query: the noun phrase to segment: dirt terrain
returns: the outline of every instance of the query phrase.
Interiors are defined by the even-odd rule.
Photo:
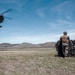
[[[4,51],[0,51],[0,75],[75,75],[75,58],[73,57],[67,57],[64,59],[65,58],[54,56],[57,54],[55,49],[53,48],[54,49],[50,48],[27,48],[24,50],[25,49],[21,50],[20,49],[18,50]]]

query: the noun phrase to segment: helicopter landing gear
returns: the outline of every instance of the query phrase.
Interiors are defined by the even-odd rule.
[[[3,27],[1,26],[0,26],[1,29]]]

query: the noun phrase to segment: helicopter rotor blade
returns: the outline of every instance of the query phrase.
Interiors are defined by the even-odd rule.
[[[6,16],[4,17],[11,20],[13,18],[7,17]]]
[[[9,12],[10,12],[14,9],[9,9],[7,10],[2,13],[1,14],[1,15],[6,13]]]

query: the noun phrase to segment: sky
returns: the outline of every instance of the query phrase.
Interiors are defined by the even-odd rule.
[[[1,26],[2,24],[2,28],[0,28],[0,43],[13,43],[11,44],[17,43],[21,43],[26,42],[35,44],[49,42],[57,42],[55,41],[59,40],[60,36],[62,36],[63,32],[66,31],[67,31],[69,36],[70,36],[70,39],[75,40],[75,0],[0,0],[0,14],[7,10],[11,9],[12,10],[8,12],[3,14],[4,18],[4,22],[0,23]],[[8,17],[12,19],[5,18]]]

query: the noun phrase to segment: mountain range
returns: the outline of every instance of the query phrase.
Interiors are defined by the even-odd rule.
[[[0,49],[18,49],[31,48],[54,48],[55,46],[55,42],[49,42],[37,44],[34,44],[25,42],[21,44],[15,44],[5,43],[1,43],[0,45]]]

